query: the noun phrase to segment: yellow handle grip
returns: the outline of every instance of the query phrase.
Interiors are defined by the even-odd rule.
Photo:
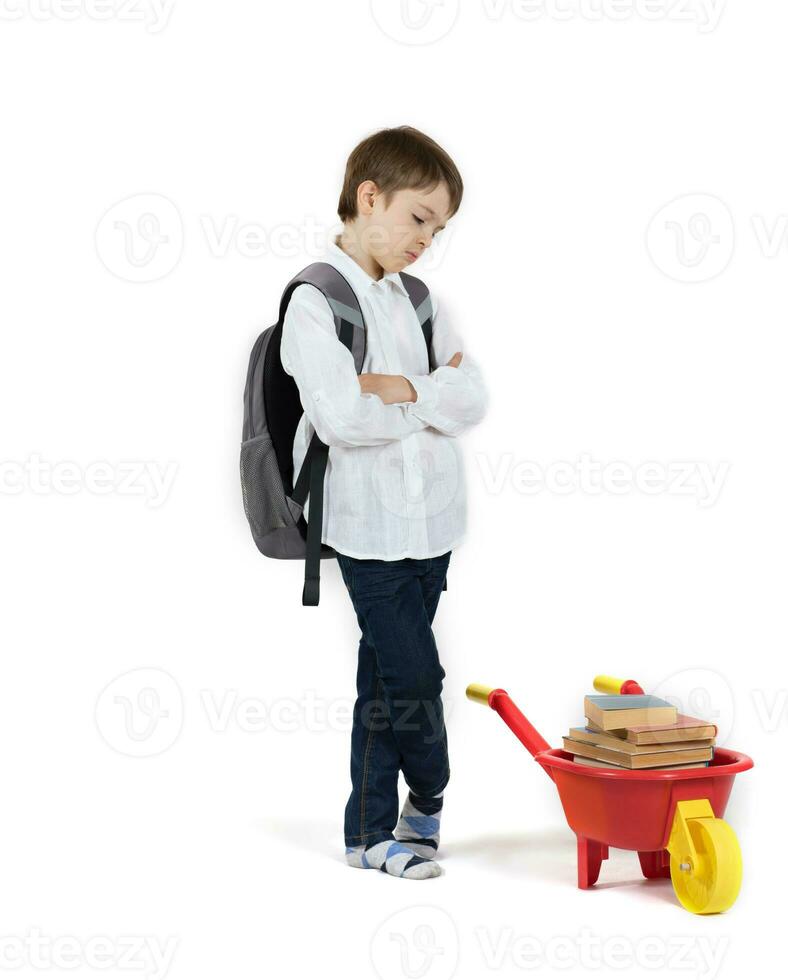
[[[614,695],[619,694],[626,679],[618,678],[607,675],[598,675],[594,679],[593,686],[595,690],[601,693]]]
[[[594,679],[593,685],[596,690],[602,693],[616,695],[620,694],[627,695],[642,695],[644,692],[641,686],[635,681],[631,679],[623,679],[605,675],[597,675]]]
[[[479,684],[471,683],[466,687],[466,695],[470,700],[487,705],[489,696],[494,688]]]

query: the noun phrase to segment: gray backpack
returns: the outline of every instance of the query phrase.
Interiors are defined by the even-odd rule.
[[[244,394],[244,415],[240,461],[241,483],[244,508],[256,546],[267,557],[279,559],[306,559],[302,605],[319,605],[320,559],[336,557],[335,550],[322,543],[323,487],[329,448],[314,433],[294,486],[293,441],[303,410],[296,381],[284,370],[279,356],[284,318],[293,291],[301,284],[310,284],[321,290],[333,312],[338,338],[353,354],[357,374],[361,373],[366,347],[366,327],[358,301],[346,278],[332,264],[317,262],[306,267],[287,284],[281,300],[278,321],[259,336],[251,352]],[[399,274],[418,315],[428,349],[430,372],[435,367],[432,346],[432,307],[428,289],[421,280],[404,272]],[[310,500],[308,523],[302,514],[308,496]]]

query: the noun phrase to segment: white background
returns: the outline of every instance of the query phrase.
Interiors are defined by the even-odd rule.
[[[762,0],[704,5],[698,0],[419,4],[176,0],[167,18],[147,1],[111,5],[2,0],[0,24],[2,207],[0,211],[3,620],[1,956],[11,976],[294,977],[662,976],[734,978],[779,970],[788,678],[786,667],[785,356],[788,201],[785,116],[785,8]],[[462,439],[470,499],[467,541],[456,550],[434,626],[443,663],[452,772],[443,817],[443,876],[418,884],[345,867],[342,837],[358,627],[335,562],[324,562],[320,608],[301,607],[302,564],[266,560],[255,551],[241,507],[238,462],[245,366],[255,335],[275,320],[280,291],[334,226],[346,155],[369,132],[405,122],[427,131],[451,153],[466,180],[462,209],[417,268],[451,312],[493,391],[489,416]],[[742,844],[746,872],[739,902],[723,917],[695,918],[677,905],[669,882],[644,882],[633,853],[613,851],[594,891],[576,890],[574,843],[553,787],[497,716],[463,698],[469,681],[505,687],[553,745],[581,716],[582,698],[597,672],[622,673],[718,721],[722,742],[753,755],[757,767],[737,779],[727,816]],[[712,497],[690,482],[643,485],[642,463],[664,474],[718,472],[725,480]],[[606,473],[604,482],[566,484],[588,462]],[[163,493],[140,480],[139,469],[165,475]],[[150,948],[175,950],[165,970],[151,959]],[[518,481],[527,463],[546,483]]]

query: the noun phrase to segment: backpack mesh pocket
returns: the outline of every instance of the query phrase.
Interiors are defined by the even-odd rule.
[[[258,541],[275,529],[294,526],[295,522],[285,495],[274,447],[269,435],[255,437],[242,443],[240,458],[241,480],[244,509],[254,537]]]

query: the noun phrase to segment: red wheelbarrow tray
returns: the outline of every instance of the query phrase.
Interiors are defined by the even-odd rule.
[[[630,770],[587,766],[573,762],[573,754],[550,746],[519,710],[506,691],[498,687],[490,692],[488,704],[494,708],[556,784],[568,824],[577,836],[578,886],[586,889],[596,882],[602,861],[608,858],[608,847],[637,851],[645,878],[670,878],[670,856],[666,849],[673,821],[676,803],[686,800],[708,799],[716,817],[723,817],[736,773],[752,768],[753,760],[743,753],[716,747],[709,765],[693,769],[671,770]]]

